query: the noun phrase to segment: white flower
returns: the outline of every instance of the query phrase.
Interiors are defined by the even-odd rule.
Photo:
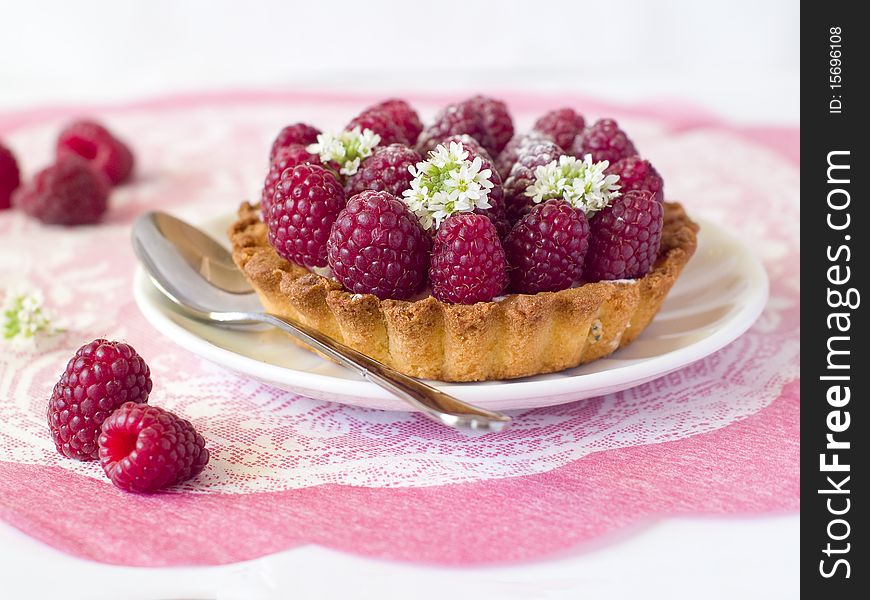
[[[492,174],[491,169],[482,169],[482,161],[478,156],[469,161],[469,154],[463,147],[462,143],[452,142],[447,146],[439,145],[429,153],[428,159],[408,168],[414,178],[411,182],[411,188],[403,192],[403,201],[418,218],[422,226],[427,230],[433,226],[437,229],[443,220],[452,214],[459,212],[471,212],[478,208],[490,208],[488,196],[494,185],[491,180]]]
[[[32,338],[41,333],[52,334],[60,330],[51,323],[51,318],[43,308],[43,297],[41,291],[37,290],[32,292],[6,292],[2,309],[3,325],[3,337],[10,340],[17,338]]]
[[[535,182],[526,189],[525,195],[531,197],[536,204],[552,198],[561,198],[590,215],[608,206],[612,200],[620,195],[618,181],[620,176],[604,173],[609,165],[609,161],[600,161],[593,164],[591,155],[587,154],[582,161],[572,156],[563,155],[546,165],[540,166],[535,170]]]
[[[356,173],[362,160],[372,155],[373,150],[381,140],[380,136],[369,129],[361,130],[358,126],[350,130],[345,130],[337,134],[325,133],[317,135],[317,142],[306,147],[306,151],[319,156],[324,165],[333,162],[339,163],[340,173],[348,176]]]
[[[349,176],[356,174],[358,170],[361,160],[358,156],[352,160],[345,161],[343,165],[340,170],[340,174],[344,175]]]

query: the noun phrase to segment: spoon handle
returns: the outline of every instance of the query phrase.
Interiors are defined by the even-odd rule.
[[[414,407],[431,419],[451,427],[485,431],[500,431],[510,422],[511,418],[503,414],[486,410],[463,402],[454,397],[418,380],[408,376],[329,337],[314,329],[282,317],[266,313],[249,314],[251,319],[275,326],[341,364],[355,371],[364,378],[386,389]]]

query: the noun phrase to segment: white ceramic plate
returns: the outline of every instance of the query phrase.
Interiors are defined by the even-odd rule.
[[[762,266],[741,241],[709,221],[700,220],[699,248],[677,281],[656,318],[632,344],[606,358],[563,372],[505,381],[460,384],[435,382],[436,386],[464,400],[488,408],[500,410],[523,409],[559,404],[627,389],[662,376],[717,351],[745,332],[760,314],[768,298],[768,279]],[[178,314],[155,287],[140,266],[134,280],[134,298],[147,320],[159,331],[184,348],[216,364],[274,386],[309,397],[379,409],[408,410],[407,406],[379,387],[358,378],[354,373],[295,346],[278,330],[257,331],[222,328],[200,323]],[[203,223],[201,227],[219,240],[223,240],[232,214]]]

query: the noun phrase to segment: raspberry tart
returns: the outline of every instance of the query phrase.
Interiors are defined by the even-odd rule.
[[[612,118],[590,124],[572,109],[559,109],[539,117],[532,132],[516,133],[505,103],[477,95],[443,109],[427,127],[406,101],[391,99],[364,110],[341,133],[320,133],[310,143],[315,127],[297,123],[292,130],[306,132],[286,142],[286,129],[279,135],[280,147],[294,147],[292,152],[275,153],[265,184],[262,204],[243,203],[229,232],[235,261],[256,290],[266,310],[306,324],[410,376],[447,381],[478,381],[516,378],[563,370],[601,358],[632,342],[652,320],[697,245],[697,227],[679,203],[664,201],[663,178]]]

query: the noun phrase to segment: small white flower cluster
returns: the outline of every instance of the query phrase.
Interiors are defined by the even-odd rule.
[[[50,318],[43,309],[43,296],[38,290],[30,293],[18,292],[7,292],[2,310],[3,320],[3,338],[10,340],[16,338],[32,338],[41,333],[51,334],[60,330],[53,326]]]
[[[526,189],[525,195],[531,197],[536,204],[552,198],[559,198],[590,215],[608,206],[612,200],[620,195],[618,182],[619,175],[604,174],[609,165],[609,161],[600,161],[593,164],[591,155],[587,154],[582,161],[572,156],[563,155],[546,165],[540,166],[535,170],[535,182]]]
[[[458,212],[470,212],[478,208],[485,209],[490,207],[488,196],[494,185],[491,180],[492,174],[490,169],[481,170],[482,162],[478,156],[469,161],[469,154],[461,143],[451,142],[449,146],[439,145],[429,153],[428,159],[408,168],[414,178],[411,183],[411,188],[403,192],[404,202],[417,217],[424,228],[429,230],[433,225],[437,229],[448,216]]]
[[[337,134],[325,133],[317,135],[317,142],[306,147],[306,151],[318,155],[324,164],[335,162],[340,165],[340,174],[349,176],[357,173],[361,160],[372,155],[373,150],[379,143],[381,139],[379,135],[366,128],[362,130],[358,126],[350,130],[345,130]]]

